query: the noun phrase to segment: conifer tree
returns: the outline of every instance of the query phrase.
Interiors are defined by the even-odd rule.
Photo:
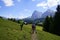
[[[43,24],[43,30],[48,32],[49,30],[50,23],[49,18],[48,16],[47,16]]]
[[[60,35],[60,5],[58,5],[57,8],[57,12],[55,13],[54,20],[54,29],[53,30],[55,31],[52,31],[56,34]]]

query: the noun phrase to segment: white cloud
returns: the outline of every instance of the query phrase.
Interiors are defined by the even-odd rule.
[[[22,0],[17,0],[19,2]]]
[[[44,2],[40,3],[39,4],[38,2],[37,7],[41,7],[40,6],[44,8],[46,8],[47,4]]]
[[[34,1],[36,0],[31,0]]]
[[[43,1],[43,2],[37,4],[36,6],[39,7],[48,8],[49,7],[50,8],[55,6],[59,4],[60,2],[59,0],[47,0],[47,2]]]
[[[10,18],[15,18],[15,16],[13,14],[9,13],[10,14],[6,13],[4,15],[2,14],[3,17]]]
[[[13,0],[2,0],[5,4],[5,6],[13,6],[14,5]]]
[[[21,19],[25,18],[25,15],[21,12],[19,12],[18,15],[15,15],[15,18],[20,18]]]
[[[30,12],[30,10],[28,9],[24,9],[25,12]]]
[[[55,6],[59,4],[59,0],[47,0],[47,4],[50,8],[51,7]]]
[[[25,18],[25,17],[21,15],[19,18],[21,19]]]
[[[16,15],[9,13],[9,14],[5,16],[5,15],[2,16],[9,18],[21,18],[19,19],[26,18],[24,16],[20,14],[21,15]]]

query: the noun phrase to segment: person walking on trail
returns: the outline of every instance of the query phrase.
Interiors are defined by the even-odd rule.
[[[34,24],[32,24],[32,33],[36,32],[36,25]]]
[[[21,31],[23,27],[23,22],[20,26],[21,26]]]
[[[23,29],[24,21],[22,20],[19,21],[20,25],[20,29],[22,30]]]

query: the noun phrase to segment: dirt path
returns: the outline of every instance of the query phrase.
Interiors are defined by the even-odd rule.
[[[32,36],[32,40],[37,40],[37,36],[35,32],[34,34],[30,35]]]

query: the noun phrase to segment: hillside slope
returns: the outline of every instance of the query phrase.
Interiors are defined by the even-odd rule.
[[[28,40],[32,39],[30,37],[29,29],[30,31],[30,29],[26,27],[25,29],[25,26],[23,31],[20,31],[20,27],[18,23],[17,25],[17,23],[6,20],[0,19],[0,40],[26,40],[24,39]]]
[[[20,31],[20,27],[19,24],[16,23],[11,21],[0,19],[0,40],[31,40],[31,24],[25,25],[24,26],[22,31]],[[43,28],[39,26],[37,26],[37,32],[36,36],[37,34],[37,39],[40,40],[60,40],[60,36],[55,35],[47,32],[45,32],[41,29]]]

